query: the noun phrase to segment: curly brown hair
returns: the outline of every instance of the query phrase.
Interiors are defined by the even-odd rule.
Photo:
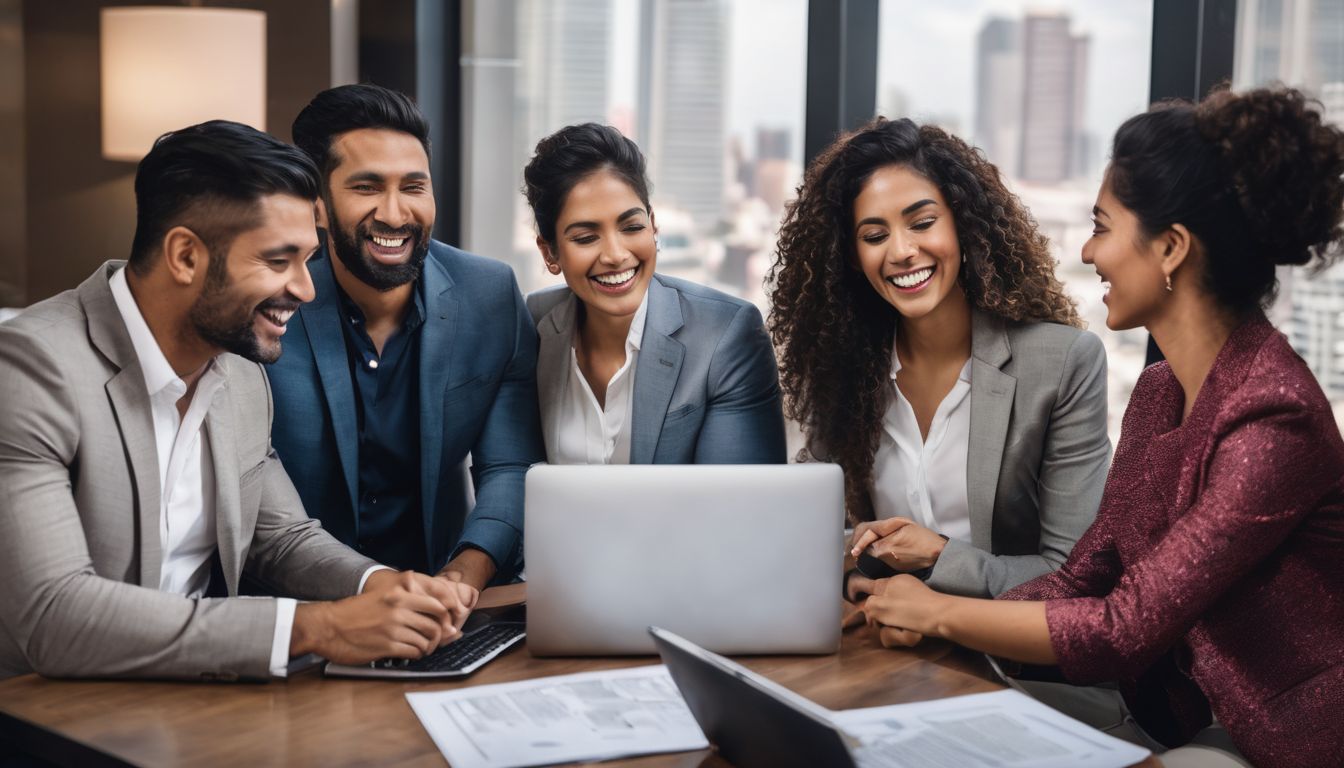
[[[891,166],[909,167],[936,185],[952,211],[965,261],[958,279],[971,306],[1010,321],[1045,321],[1081,326],[1075,306],[1056,277],[1048,242],[1018,198],[1006,189],[996,168],[979,151],[935,126],[878,118],[857,131],[841,136],[810,164],[796,201],[789,205],[781,227],[776,258],[768,279],[772,283],[769,328],[778,350],[786,414],[801,424],[811,450],[840,465],[844,471],[846,504],[851,521],[873,519],[868,492],[889,391],[885,388],[898,312],[873,290],[856,263],[853,235],[853,203],[868,179],[878,169]]]

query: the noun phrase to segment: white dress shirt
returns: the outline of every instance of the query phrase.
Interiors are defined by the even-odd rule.
[[[570,362],[562,388],[561,407],[556,409],[552,422],[545,431],[547,454],[553,464],[628,464],[630,460],[634,383],[638,357],[647,313],[648,296],[647,292],[632,320],[625,344],[625,361],[608,382],[604,407],[597,399],[579,367],[576,350],[571,346]],[[571,339],[577,339],[577,328],[571,328]]]
[[[224,378],[213,359],[206,364],[184,417],[179,415],[176,403],[188,391],[185,382],[175,373],[152,334],[129,289],[123,268],[109,279],[110,288],[139,360],[150,402],[159,462],[160,491],[159,538],[162,556],[159,590],[199,599],[209,586],[211,558],[217,547],[214,464],[203,426],[207,411]],[[296,600],[279,597],[269,670],[273,676],[286,677]]]
[[[883,419],[883,429],[874,459],[872,499],[876,518],[904,517],[948,538],[971,542],[967,484],[967,463],[970,417],[971,360],[966,360],[955,384],[936,409],[926,440],[922,438],[913,408],[897,386],[897,374],[902,368],[893,338],[889,404]]]

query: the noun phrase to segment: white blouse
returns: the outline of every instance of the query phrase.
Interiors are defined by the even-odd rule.
[[[971,539],[967,486],[967,463],[970,417],[971,360],[964,364],[953,387],[936,409],[926,440],[922,438],[913,408],[897,386],[897,373],[902,369],[893,338],[889,405],[884,415],[882,435],[874,459],[872,498],[876,518],[904,517],[937,533],[969,543]]]
[[[625,344],[625,362],[608,382],[604,407],[599,403],[579,367],[575,350],[570,348],[570,363],[562,387],[561,406],[555,410],[552,422],[545,431],[546,450],[551,464],[628,464],[630,460],[633,399],[637,363],[647,312],[648,297],[647,292],[632,320]],[[577,328],[570,337],[577,339]]]

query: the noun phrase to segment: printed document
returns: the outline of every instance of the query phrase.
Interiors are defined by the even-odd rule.
[[[1110,736],[1066,716],[1015,690],[1000,691],[898,705],[833,712],[832,722],[863,745],[852,752],[860,768],[965,768],[972,766],[1051,768],[1121,768],[1143,761],[1149,754],[1148,750]]]
[[[438,747],[454,768],[509,768],[701,749],[709,746],[664,665],[585,673],[465,688],[450,691],[407,693],[407,700]]]

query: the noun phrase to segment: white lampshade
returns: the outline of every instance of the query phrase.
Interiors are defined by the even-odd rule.
[[[107,159],[139,161],[162,133],[213,119],[228,119],[265,130],[266,19],[263,11],[208,8],[147,7],[102,8],[101,14],[102,155]]]

